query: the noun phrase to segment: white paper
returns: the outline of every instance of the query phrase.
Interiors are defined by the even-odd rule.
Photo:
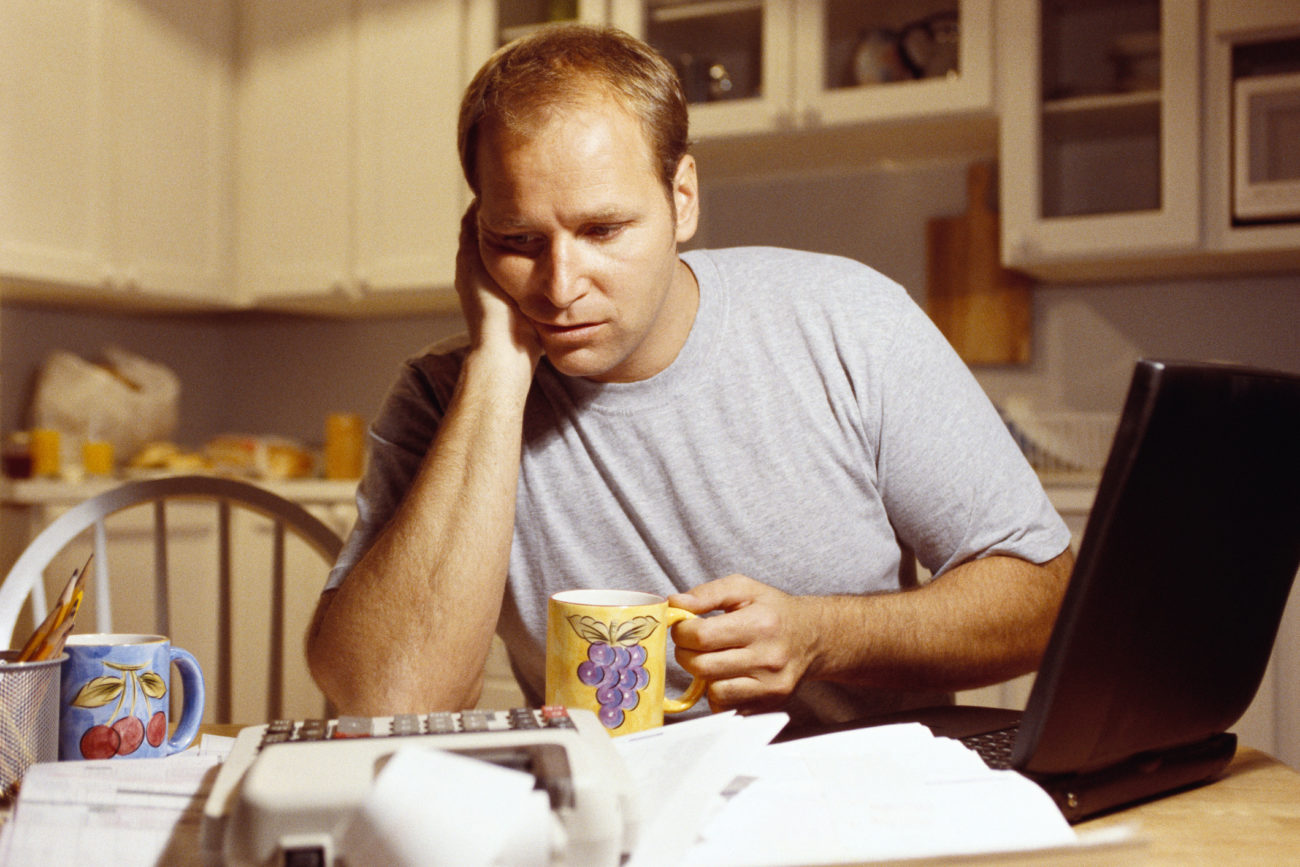
[[[444,864],[460,867],[543,867],[550,864],[554,821],[546,792],[535,790],[534,775],[445,751],[410,746],[392,754],[339,842],[339,857],[347,864],[383,864],[392,867],[437,867]]]
[[[632,777],[642,816],[637,842],[626,867],[654,867],[679,863],[712,813],[721,805],[721,793],[789,721],[784,712],[746,717],[729,712],[706,716],[619,738],[613,741]]]
[[[80,867],[152,867],[159,864],[200,867],[199,838],[203,803],[219,768],[221,756],[189,752],[166,758],[59,762],[33,765],[24,776],[17,808],[5,829],[7,849],[0,849],[5,867],[46,867],[57,864],[74,864]]]
[[[793,864],[810,865],[1002,852],[1077,845],[1077,837],[1046,792],[1016,772],[988,770],[979,757],[956,741],[934,737],[926,728],[915,724],[854,730],[766,747],[749,768],[750,783],[736,793],[703,829],[700,840],[682,862],[691,867],[762,867]]]

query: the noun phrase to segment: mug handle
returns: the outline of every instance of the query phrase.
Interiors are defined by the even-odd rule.
[[[672,714],[684,712],[694,706],[703,695],[707,685],[707,681],[697,677],[693,679],[686,691],[677,699],[665,698],[663,708],[664,714]],[[697,615],[684,609],[669,606],[665,615],[666,628],[670,630],[673,626],[682,621],[696,617]]]
[[[180,752],[189,747],[197,734],[202,718],[205,706],[205,685],[201,668],[195,657],[186,650],[172,646],[170,653],[170,661],[180,674],[184,698],[181,718],[172,737],[167,742],[167,755]]]

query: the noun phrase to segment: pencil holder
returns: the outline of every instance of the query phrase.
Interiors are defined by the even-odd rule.
[[[2,651],[0,655],[0,727],[0,802],[14,798],[27,767],[37,762],[57,761],[58,757],[60,674],[66,655],[40,662],[16,662],[17,651]]]

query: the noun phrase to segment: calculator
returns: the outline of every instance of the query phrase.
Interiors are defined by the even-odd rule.
[[[336,719],[281,720],[241,729],[205,803],[201,834],[202,857],[207,867],[257,865],[335,867],[340,834],[367,794],[386,757],[405,747],[446,750],[534,774],[536,790],[545,791],[555,828],[551,865],[618,865],[635,842],[637,815],[629,778],[609,735],[590,710],[549,707],[502,710],[473,710],[374,717],[343,716]]]

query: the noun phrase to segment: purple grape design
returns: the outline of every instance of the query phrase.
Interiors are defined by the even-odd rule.
[[[577,666],[577,675],[580,683],[594,688],[597,701],[600,707],[597,716],[607,729],[616,729],[624,723],[626,713],[638,706],[642,692],[650,682],[650,676],[644,665],[647,654],[641,642],[653,634],[659,623],[657,618],[645,615],[621,623],[615,619],[606,624],[587,615],[570,615],[568,621],[577,634],[589,643],[588,658]]]

